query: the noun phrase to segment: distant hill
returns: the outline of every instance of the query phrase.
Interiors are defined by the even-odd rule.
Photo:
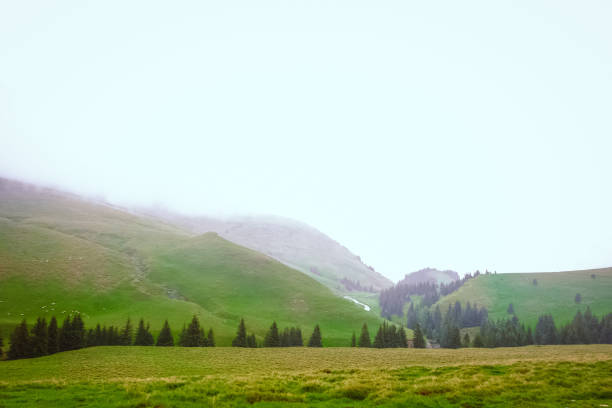
[[[31,325],[36,317],[56,315],[60,319],[69,314],[81,312],[87,324],[97,323],[119,325],[128,317],[149,320],[154,331],[159,330],[165,318],[169,320],[175,333],[195,314],[199,316],[204,326],[215,328],[218,345],[229,345],[241,317],[245,318],[249,331],[254,331],[260,340],[274,319],[280,327],[299,325],[307,336],[316,323],[320,323],[325,345],[348,345],[352,331],[358,330],[365,321],[374,329],[382,319],[350,301],[336,296],[328,288],[306,275],[283,264],[268,256],[228,241],[215,233],[199,234],[150,217],[136,216],[103,203],[89,201],[74,195],[0,178],[0,328],[4,334],[24,317]]]
[[[265,254],[312,277],[338,293],[345,294],[361,287],[365,289],[377,291],[392,286],[392,282],[369,266],[363,263],[360,258],[343,246],[318,230],[301,222],[285,218],[270,216],[251,216],[227,218],[197,217],[189,217],[158,210],[142,210],[147,214],[196,233],[215,232],[225,239]]]
[[[407,274],[405,276],[398,284],[404,284],[411,285],[421,283],[429,282],[444,283],[448,283],[459,279],[459,275],[456,271],[448,270],[441,271],[437,269],[433,268],[425,268],[418,271]]]
[[[557,325],[569,322],[578,310],[584,311],[588,305],[593,312],[599,316],[612,312],[612,268],[599,269],[563,272],[484,274],[469,280],[455,292],[441,299],[439,303],[442,310],[446,310],[449,303],[459,301],[465,305],[467,301],[486,307],[491,318],[495,319],[509,317],[507,312],[508,306],[512,302],[516,316],[523,322],[535,326],[538,316],[551,312]],[[576,304],[575,299],[577,293],[581,294],[581,302]]]

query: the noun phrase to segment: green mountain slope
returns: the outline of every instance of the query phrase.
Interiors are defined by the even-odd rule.
[[[495,319],[508,317],[507,309],[509,304],[513,303],[516,316],[523,322],[534,326],[539,315],[550,312],[558,325],[570,321],[578,310],[584,311],[588,305],[593,312],[599,316],[612,312],[612,268],[590,270],[546,273],[516,273],[483,275],[467,281],[460,289],[446,297],[442,298],[439,303],[443,311],[447,308],[449,303],[453,303],[458,300],[464,304],[468,301],[485,306],[489,312],[489,316]],[[582,299],[580,303],[575,303],[575,297],[577,293],[581,294]],[[534,286],[534,279],[538,282]]]
[[[0,179],[0,328],[5,333],[24,317],[31,323],[37,316],[54,314],[59,318],[77,311],[83,314],[87,323],[122,324],[128,316],[150,320],[153,330],[159,330],[164,319],[168,318],[175,333],[195,314],[199,315],[204,327],[214,327],[219,345],[228,345],[234,335],[240,316],[245,318],[249,329],[262,338],[273,319],[281,326],[298,324],[307,335],[316,323],[320,323],[326,345],[347,345],[352,332],[366,322],[374,328],[381,320],[374,314],[366,312],[352,302],[335,296],[329,289],[307,276],[255,251],[236,245],[214,234],[195,235],[151,218],[139,217],[101,203],[87,201],[77,196]]]

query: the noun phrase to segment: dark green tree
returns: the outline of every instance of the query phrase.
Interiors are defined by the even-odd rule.
[[[377,348],[385,348],[386,346],[385,338],[384,333],[384,322],[383,325],[379,326],[379,328],[375,336],[374,340],[372,344],[372,347]]]
[[[210,328],[207,334],[207,346],[210,347],[215,347],[215,343],[213,330],[214,329]]]
[[[275,320],[266,335],[264,339],[264,347],[280,347],[280,338],[277,325]]]
[[[65,318],[59,333],[58,339],[59,345],[59,351],[67,351],[72,349],[72,343],[73,345],[72,336],[72,326],[70,316],[68,316]]]
[[[575,298],[575,303],[579,304],[580,303],[581,303],[582,298],[580,293],[576,293]]]
[[[48,337],[47,346],[49,354],[53,354],[59,352],[59,332],[56,318],[57,317],[53,316],[50,321],[48,328]]]
[[[247,347],[252,348],[256,348],[257,346],[257,344],[255,334],[249,334],[251,335],[247,336]]]
[[[169,325],[168,320],[165,320],[164,324],[161,330],[157,340],[156,346],[160,346],[169,347],[174,346],[174,340]]]
[[[11,336],[10,341],[10,345],[8,353],[8,359],[15,359],[26,358],[30,356],[30,348],[29,335],[26,320],[24,319],[15,329]]]
[[[72,344],[71,345],[72,349],[79,349],[85,346],[85,326],[80,314],[76,314],[73,318],[71,328],[71,340]]]
[[[474,339],[472,346],[476,348],[480,348],[484,347],[484,343],[482,337],[480,333],[477,333]]]
[[[372,346],[369,331],[366,323],[364,323],[362,327],[361,333],[358,344],[359,347],[370,347]]]
[[[471,345],[471,340],[469,334],[466,332],[463,339],[463,343],[462,346],[465,347],[470,347]]]
[[[356,347],[357,343],[356,345],[356,336],[355,332],[352,333],[351,342],[351,347]]]
[[[186,342],[187,334],[187,329],[185,323],[179,335],[178,345],[184,347]]]
[[[128,318],[125,325],[122,330],[119,337],[119,344],[123,346],[128,346],[132,345],[133,341],[133,327],[131,321],[131,320],[128,316]]]
[[[246,326],[245,325],[244,319],[241,319],[238,328],[236,337],[233,339],[232,344],[233,347],[249,347],[247,340]]]
[[[2,334],[0,331],[0,360],[4,359],[3,358],[3,346],[4,346]]]
[[[48,354],[48,332],[46,320],[43,318],[38,318],[36,323],[31,331],[30,340],[30,353],[32,357],[36,357],[43,356]]]
[[[408,347],[407,336],[406,332],[404,327],[403,326],[398,330],[397,334],[398,338],[398,347],[400,347],[404,348]]]
[[[141,318],[139,322],[134,340],[134,346],[151,346],[154,344],[154,340],[152,334],[151,334],[149,325],[145,325],[145,321]]]
[[[414,348],[425,348],[426,344],[425,340],[420,324],[417,323],[415,327],[414,332],[413,344]]]
[[[317,324],[315,327],[311,336],[308,343],[308,347],[322,347],[322,337],[319,325]]]
[[[184,339],[182,346],[187,347],[200,347],[204,345],[206,341],[204,335],[203,330],[200,325],[198,318],[194,315],[191,322],[187,327]]]

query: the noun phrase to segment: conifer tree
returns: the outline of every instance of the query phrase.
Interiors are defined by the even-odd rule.
[[[241,318],[238,328],[236,337],[232,342],[232,346],[235,347],[250,347],[247,343],[247,337],[246,328],[245,324],[244,319]]]
[[[134,346],[152,346],[154,342],[152,334],[151,334],[149,325],[145,326],[143,318],[141,318],[139,322],[134,341]]]
[[[3,356],[3,348],[4,344],[3,341],[3,337],[1,331],[0,332],[0,360],[2,360]]]
[[[414,348],[425,348],[426,346],[425,340],[424,337],[420,324],[417,323],[415,327],[414,332],[413,344]]]
[[[205,341],[202,328],[201,329],[200,324],[198,318],[194,315],[191,322],[188,326],[185,333],[184,342],[183,347],[200,347],[204,345]]]
[[[94,333],[94,345],[97,346],[104,344],[104,338],[100,324],[98,323],[96,326]]]
[[[275,320],[266,335],[264,339],[264,347],[280,347],[280,337],[278,332],[278,328],[276,323]]]
[[[526,345],[532,345],[534,344],[534,340],[532,330],[530,325],[527,330],[526,339]]]
[[[124,346],[128,346],[132,345],[133,341],[133,328],[131,322],[131,318],[130,320],[129,316],[124,327],[123,328],[119,337],[119,344]]]
[[[59,352],[59,332],[56,318],[57,317],[53,316],[50,321],[47,332],[48,332],[48,340],[47,342],[48,354],[53,354]]]
[[[408,347],[407,339],[407,335],[405,330],[403,326],[398,330],[397,337],[398,335],[398,347],[400,347],[404,348]]]
[[[310,347],[322,347],[322,338],[320,328],[318,324],[315,327],[313,332],[309,340],[308,345]]]
[[[210,347],[215,347],[215,343],[213,330],[214,329],[210,328],[207,334],[207,346]]]
[[[26,320],[24,319],[15,329],[11,336],[10,341],[11,342],[8,353],[8,359],[15,359],[26,358],[30,356],[29,339],[29,335]]]
[[[85,326],[80,314],[76,314],[73,318],[71,326],[71,349],[79,349],[85,346]]]
[[[67,316],[65,319],[59,332],[58,340],[59,344],[59,351],[67,351],[72,349],[72,326],[70,316]]]
[[[180,334],[179,335],[178,345],[184,347],[185,347],[186,344],[187,332],[186,326],[185,323]]]
[[[257,344],[255,334],[249,334],[251,335],[247,336],[247,347],[252,348],[256,348],[257,346]]]
[[[203,328],[202,326],[199,331],[199,346],[202,347],[208,347],[208,341]]]
[[[167,347],[170,346],[174,346],[174,340],[169,325],[168,320],[165,320],[164,324],[161,330],[157,340],[156,346],[163,346]]]
[[[280,346],[283,347],[289,347],[290,345],[289,329],[287,328],[285,328],[280,335]]]
[[[351,342],[351,347],[356,347],[356,336],[355,332],[352,333]]]
[[[32,357],[36,357],[43,356],[48,354],[48,333],[46,320],[43,318],[38,318],[36,323],[31,331],[30,340],[30,353]]]
[[[368,347],[368,348],[372,346],[370,336],[367,325],[365,322],[362,327],[361,334],[359,340],[359,344],[358,342],[359,347]]]
[[[507,312],[509,314],[515,314],[513,303],[511,303],[508,305]]]

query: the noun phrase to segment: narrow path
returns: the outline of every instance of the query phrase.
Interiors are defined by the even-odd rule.
[[[367,305],[349,296],[344,296],[344,298],[350,300],[359,305],[363,307],[365,311],[369,311],[371,310],[370,306]]]

